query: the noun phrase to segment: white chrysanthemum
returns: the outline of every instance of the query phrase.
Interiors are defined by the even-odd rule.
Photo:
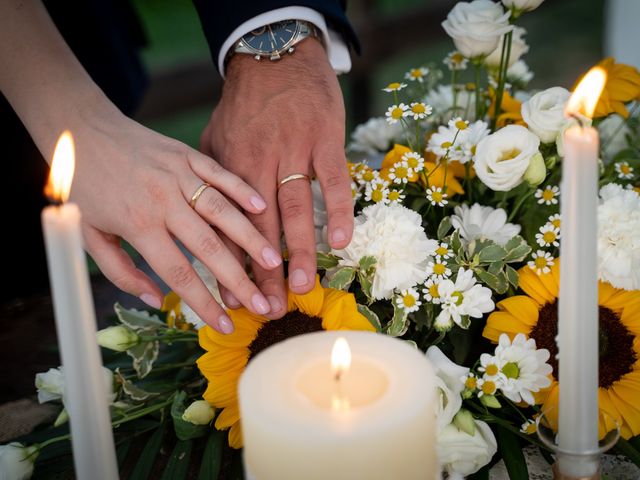
[[[411,313],[417,311],[422,304],[420,300],[418,292],[413,288],[409,288],[411,289],[402,290],[399,295],[397,295],[395,300],[397,305],[401,308],[407,313]]]
[[[552,186],[548,185],[543,189],[536,189],[535,196],[538,200],[538,204],[554,205],[558,204],[558,198],[560,194],[559,186]]]
[[[390,124],[395,124],[399,122],[403,117],[405,112],[409,107],[403,103],[398,104],[400,105],[393,105],[388,108],[386,114],[385,114],[387,122]]]
[[[371,201],[376,203],[387,204],[389,203],[389,182],[381,178],[377,178],[372,181],[367,183],[365,187],[365,195],[364,199],[368,202]]]
[[[539,228],[539,232],[535,236],[536,240],[539,245],[543,247],[547,247],[552,246],[559,247],[559,240],[561,236],[560,230],[556,228],[553,224],[548,223]]]
[[[351,136],[351,141],[348,146],[348,150],[356,152],[362,152],[371,155],[388,151],[393,144],[402,141],[403,129],[401,123],[390,124],[382,116],[370,119],[363,124],[357,126]]]
[[[448,196],[441,187],[432,186],[426,190],[426,194],[427,198],[433,206],[437,206],[444,207],[448,202],[447,198]]]
[[[455,215],[452,215],[451,219],[453,227],[458,230],[464,243],[468,243],[478,239],[488,239],[503,247],[510,239],[519,234],[521,226],[505,222],[507,219],[506,211],[500,208],[495,209],[489,206],[483,206],[475,203],[471,208],[465,204],[455,207]]]
[[[459,90],[455,98],[455,109],[454,106],[454,97],[452,85],[440,85],[429,91],[424,101],[433,107],[434,115],[439,121],[443,123],[456,116],[461,116],[470,120],[475,120],[475,92],[464,89]]]
[[[535,403],[532,393],[537,392],[551,384],[551,380],[549,376],[552,372],[552,367],[547,362],[550,356],[548,349],[537,349],[535,339],[527,339],[525,335],[521,333],[517,334],[512,342],[507,334],[502,333],[499,339],[499,343],[495,351],[495,356],[499,364],[501,373],[503,377],[503,381],[499,383],[499,388],[506,397],[515,402],[523,401],[531,405]]]
[[[601,201],[598,210],[598,272],[600,280],[611,283],[614,287],[628,290],[635,290],[640,289],[640,195],[633,190],[628,190],[617,184],[608,184],[600,190]]]
[[[555,259],[550,253],[543,250],[539,250],[531,254],[532,260],[528,261],[527,265],[533,270],[535,271],[537,275],[547,274],[551,271],[551,267],[555,264]]]
[[[634,168],[628,164],[625,160],[620,162],[616,162],[614,166],[615,170],[618,175],[618,178],[628,180],[634,178]]]
[[[422,102],[411,102],[409,109],[404,112],[404,116],[409,117],[413,117],[414,120],[421,120],[425,118],[432,113],[432,107]]]
[[[377,260],[375,275],[373,280],[372,295],[377,299],[389,299],[393,297],[393,291],[408,289],[426,280],[426,266],[438,245],[436,241],[428,238],[422,226],[422,217],[414,211],[397,204],[387,205],[377,204],[366,207],[356,219],[352,241],[346,248],[333,252],[341,258],[340,265],[349,266],[358,266],[360,259],[365,256],[373,256]]]
[[[404,78],[411,81],[416,81],[420,83],[424,83],[424,79],[429,73],[429,69],[425,67],[417,67],[419,68],[414,68],[405,73]]]
[[[425,162],[423,157],[419,153],[415,152],[409,152],[404,154],[400,159],[405,162],[408,166],[414,173],[418,173],[424,170],[424,164]]]
[[[466,270],[460,267],[455,282],[448,279],[442,281],[438,287],[438,292],[440,296],[442,309],[435,322],[436,328],[440,330],[446,330],[454,325],[450,322],[454,322],[463,328],[469,328],[463,321],[463,317],[481,318],[484,313],[491,312],[495,307],[492,297],[491,290],[477,283],[472,270]]]

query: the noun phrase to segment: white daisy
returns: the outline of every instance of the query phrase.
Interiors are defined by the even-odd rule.
[[[406,196],[403,192],[402,190],[390,190],[387,197],[390,203],[394,203],[401,204],[403,199],[404,200]]]
[[[461,380],[464,384],[466,390],[471,391],[475,391],[478,387],[478,379],[474,372],[468,372],[467,375],[463,376]]]
[[[495,381],[488,379],[481,378],[483,379],[478,379],[477,384],[478,391],[477,395],[479,398],[485,395],[494,395],[497,391],[498,387]]]
[[[555,214],[548,217],[547,223],[548,223],[552,224],[555,228],[561,229],[561,218],[560,214]]]
[[[439,158],[447,157],[452,160],[457,160],[463,157],[461,145],[457,142],[459,130],[455,127],[445,126],[439,126],[437,131],[430,137],[425,150],[432,152]]]
[[[420,83],[424,83],[424,79],[429,73],[429,69],[424,67],[417,67],[419,68],[414,68],[405,73],[404,78],[411,81],[416,81]]]
[[[389,170],[388,176],[394,183],[399,184],[406,184],[413,173],[409,167],[407,161],[401,161],[395,163]]]
[[[394,124],[399,122],[403,117],[405,112],[409,107],[403,103],[398,104],[400,105],[393,105],[388,108],[386,114],[385,114],[387,122],[390,124]]]
[[[408,167],[413,171],[411,172],[417,173],[421,172],[424,168],[424,164],[425,162],[423,157],[419,153],[415,152],[409,152],[404,154],[400,159],[407,163]]]
[[[495,209],[489,206],[483,206],[479,204],[475,204],[470,207],[465,204],[455,207],[455,214],[451,216],[451,221],[454,228],[458,230],[465,246],[474,240],[490,239],[499,245],[504,246],[510,239],[519,234],[521,226],[505,222],[507,219],[506,211],[500,208]]]
[[[433,187],[428,188],[426,192],[427,199],[430,201],[433,206],[437,206],[444,207],[448,202],[447,198],[448,196],[441,187],[431,186]]]
[[[440,296],[438,291],[438,287],[440,282],[434,278],[429,278],[424,284],[424,289],[423,287],[422,292],[426,301],[435,304],[440,304],[441,302]]]
[[[463,131],[458,135],[461,135],[460,141],[462,152],[462,157],[458,160],[463,164],[470,161],[474,158],[476,152],[476,148],[480,141],[487,137],[490,133],[489,127],[487,123],[481,120],[479,120],[471,124]]]
[[[615,170],[618,174],[618,178],[628,180],[634,178],[634,168],[627,163],[629,162],[623,161],[622,162],[618,162],[614,164]]]
[[[453,255],[453,250],[450,249],[448,244],[443,242],[439,244],[438,248],[436,249],[434,253],[435,253],[436,259],[447,259],[452,257]]]
[[[524,334],[520,333],[516,335],[512,342],[507,334],[502,333],[499,338],[499,343],[495,351],[495,355],[499,363],[501,372],[505,379],[499,386],[502,393],[511,400],[517,403],[523,401],[531,405],[536,403],[532,394],[552,384],[549,376],[553,369],[547,362],[550,356],[548,349],[537,349],[535,340],[526,338]]]
[[[411,289],[402,290],[400,294],[396,298],[396,304],[403,309],[407,313],[411,313],[417,311],[422,304],[419,298],[419,293],[413,288],[409,288]]]
[[[382,179],[376,179],[366,184],[364,201],[377,203],[388,204],[389,202],[388,196],[390,191],[388,187],[390,183]]]
[[[436,260],[428,262],[427,267],[427,273],[430,278],[441,281],[451,276],[452,272],[450,268],[448,267],[446,262],[440,259],[436,259]]]
[[[535,197],[538,198],[538,204],[554,205],[558,204],[558,197],[560,193],[558,186],[547,186],[543,189],[537,189],[535,193]]]
[[[539,250],[531,255],[532,259],[526,264],[537,273],[537,275],[547,274],[552,270],[549,268],[555,264],[555,259],[550,253],[543,250]]]
[[[468,60],[467,58],[463,56],[460,52],[456,51],[451,51],[453,52],[448,53],[443,62],[450,70],[464,70],[467,68]]]
[[[367,167],[367,168],[359,171],[355,173],[354,178],[360,185],[365,185],[363,184],[369,183],[375,180],[379,179],[380,176],[379,171]]]
[[[478,367],[478,371],[483,373],[483,379],[492,380],[498,384],[502,379],[500,371],[500,367],[497,360],[494,356],[487,353],[482,353],[480,359],[480,366]]]
[[[411,117],[415,120],[421,120],[425,118],[432,113],[432,107],[422,102],[412,102],[409,109],[404,112],[404,116]]]
[[[389,84],[385,88],[381,89],[386,92],[394,92],[399,91],[406,87],[408,85],[403,83],[397,82],[393,82]]]
[[[464,120],[460,117],[456,117],[449,120],[448,125],[450,129],[455,129],[461,131],[463,131],[467,129],[469,125],[469,121],[468,120]]]
[[[558,247],[559,245],[559,240],[561,236],[559,229],[555,228],[553,224],[548,223],[543,226],[539,229],[539,233],[536,233],[535,237],[537,242],[540,246],[545,247],[553,246]]]
[[[355,201],[359,200],[362,196],[362,193],[358,184],[357,183],[352,181],[351,183],[351,187],[352,199]]]

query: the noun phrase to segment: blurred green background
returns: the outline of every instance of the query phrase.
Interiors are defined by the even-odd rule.
[[[384,42],[391,35],[395,44],[400,46],[390,55],[376,57],[375,46],[363,40],[363,49],[368,59],[365,74],[371,89],[369,102],[371,115],[380,115],[385,111],[387,99],[379,89],[387,83],[401,79],[409,67],[429,62],[440,63],[445,55],[454,48],[439,24],[456,1],[450,0],[350,0],[349,15],[358,33],[366,27],[374,32],[366,38],[375,38],[377,42]],[[524,58],[535,75],[530,87],[545,88],[556,85],[570,87],[579,74],[602,58],[602,49],[604,0],[547,0],[537,10],[522,17],[517,23],[526,28],[530,51]],[[134,0],[150,42],[142,54],[153,79],[184,69],[185,65],[211,63],[209,52],[194,8],[190,0]],[[196,147],[200,133],[209,117],[216,96],[212,93],[214,99],[159,114],[147,115],[139,120],[152,128]],[[347,136],[354,126],[354,106],[352,100],[353,79],[347,74],[341,80],[347,106]],[[403,18],[415,17],[418,13],[428,18],[419,32],[402,30]],[[375,36],[375,24],[393,24],[394,20],[401,27],[391,32],[387,29],[380,29],[380,36]],[[353,55],[354,71],[364,59]],[[185,88],[181,83],[176,89]]]

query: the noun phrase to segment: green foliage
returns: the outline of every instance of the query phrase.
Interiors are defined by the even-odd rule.
[[[510,431],[499,425],[496,427],[499,452],[503,459],[508,472],[510,480],[529,480],[529,475],[527,466],[518,437]]]
[[[348,289],[355,278],[357,270],[352,267],[343,267],[339,268],[331,278],[328,285],[332,288],[342,290],[348,290]]]

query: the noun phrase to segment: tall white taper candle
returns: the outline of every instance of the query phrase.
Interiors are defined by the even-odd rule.
[[[46,207],[42,213],[42,222],[45,240],[59,347],[65,375],[65,406],[69,414],[74,463],[76,476],[80,480],[118,480],[118,472],[106,390],[103,379],[102,363],[96,337],[96,320],[80,227],[81,214],[78,206],[71,202]],[[73,160],[65,159],[59,155],[73,155],[73,145],[70,134],[65,132],[58,143],[52,164],[52,171],[57,167],[56,162],[73,164]],[[73,167],[65,169],[64,175],[73,175]],[[69,187],[71,178],[62,180]],[[63,201],[68,192],[55,200]],[[54,177],[52,172],[50,183]]]

